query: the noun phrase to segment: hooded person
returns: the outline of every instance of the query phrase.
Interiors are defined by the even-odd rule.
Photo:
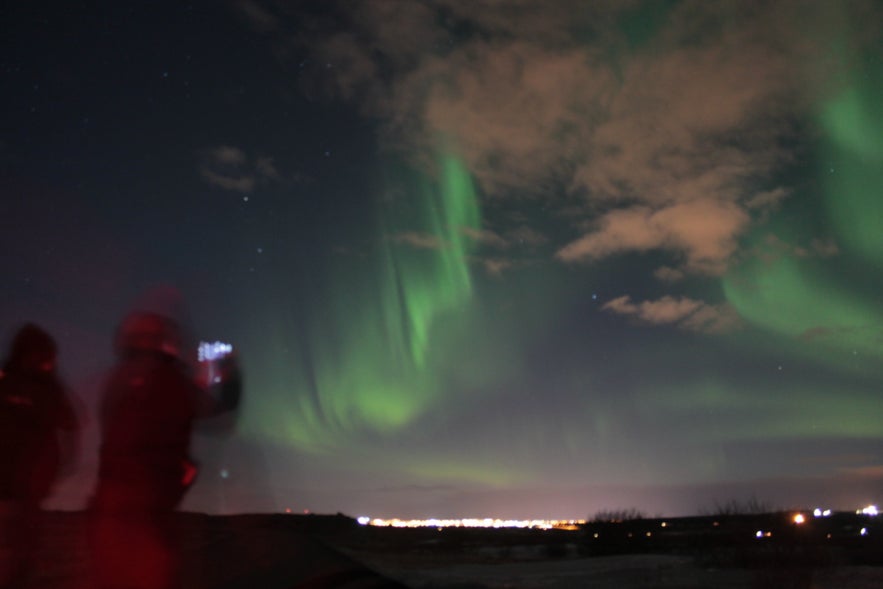
[[[177,566],[171,548],[169,518],[195,480],[196,466],[190,455],[190,443],[196,419],[233,411],[238,405],[241,381],[235,360],[228,358],[211,383],[195,369],[185,305],[178,291],[168,286],[147,293],[122,320],[115,335],[114,345],[117,361],[103,389],[99,411],[101,434],[98,477],[90,508],[94,514],[93,542],[97,587],[138,587],[157,589],[176,586]]]
[[[0,373],[0,484],[0,588],[22,585],[32,569],[39,533],[40,505],[49,496],[62,469],[72,463],[77,447],[78,421],[68,393],[56,373],[57,346],[52,337],[36,324],[28,323],[19,329],[14,337]]]

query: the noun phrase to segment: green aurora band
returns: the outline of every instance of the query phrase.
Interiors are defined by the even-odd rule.
[[[790,255],[774,254],[771,259],[755,257],[729,273],[723,283],[726,297],[744,319],[762,328],[806,343],[817,342],[844,352],[858,352],[880,356],[882,351],[879,333],[883,320],[883,312],[871,298],[850,290],[838,283],[832,273],[824,271],[816,261],[799,259]]]
[[[297,366],[292,369],[290,391],[285,397],[294,399],[282,414],[268,403],[258,407],[249,422],[253,433],[275,437],[304,451],[318,453],[330,451],[351,441],[354,434],[388,435],[403,429],[431,408],[440,393],[433,336],[440,322],[467,311],[474,289],[468,261],[475,243],[464,230],[479,230],[480,218],[477,195],[469,172],[456,156],[445,154],[439,160],[437,181],[418,174],[408,195],[409,206],[395,206],[381,214],[379,242],[369,257],[339,256],[340,267],[324,290],[326,296],[297,337],[303,350]],[[403,235],[419,236],[421,243],[410,243]]]
[[[848,82],[834,98],[824,104],[817,117],[829,140],[821,145],[819,150],[822,161],[829,164],[821,175],[831,222],[837,233],[839,242],[851,253],[860,256],[867,262],[878,266],[883,263],[883,106],[883,46],[858,57]]]
[[[764,241],[770,232],[758,231],[748,239],[748,250],[757,253],[729,272],[723,281],[724,295],[744,319],[761,328],[793,339],[791,346],[798,346],[830,363],[839,363],[850,354],[869,355],[878,359],[883,356],[883,308],[880,304],[880,269],[883,264],[883,107],[883,56],[875,49],[855,58],[851,73],[834,95],[821,103],[817,113],[817,125],[823,132],[815,148],[818,164],[817,184],[828,215],[823,219],[824,228],[840,250],[835,256],[826,260],[772,248]],[[788,238],[806,233],[793,216],[779,216],[775,234]]]

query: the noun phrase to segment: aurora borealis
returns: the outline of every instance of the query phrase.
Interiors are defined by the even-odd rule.
[[[438,323],[467,306],[473,290],[467,258],[472,244],[465,230],[478,231],[478,206],[469,173],[455,157],[447,155],[440,159],[438,183],[419,177],[415,186],[414,218],[396,219],[397,213],[382,214],[378,235],[390,237],[381,242],[375,259],[363,262],[370,268],[357,279],[359,298],[353,301],[352,281],[360,274],[352,268],[334,271],[327,294],[328,305],[304,327],[307,334],[302,364],[294,366],[295,388],[307,394],[296,397],[295,415],[277,416],[278,426],[268,430],[278,432],[283,442],[295,441],[300,447],[318,449],[339,435],[362,427],[390,434],[419,418],[431,405],[433,396],[439,394],[437,381],[432,378],[432,339],[437,338]],[[272,419],[269,415],[251,423],[259,434]]]
[[[64,374],[91,413],[115,324],[141,291],[159,282],[177,285],[190,302],[194,337],[232,342],[242,357],[247,395],[233,435],[199,434],[194,451],[204,471],[185,507],[215,512],[301,510],[387,517],[581,518],[603,509],[635,507],[651,514],[690,514],[751,495],[777,506],[847,508],[883,500],[883,40],[880,6],[872,2],[790,2],[447,0],[307,1],[231,0],[221,3],[21,3],[2,20],[9,48],[0,65],[6,81],[0,151],[4,330],[30,318],[58,337]],[[88,426],[79,471],[58,491],[57,505],[81,505],[94,473],[94,428]]]

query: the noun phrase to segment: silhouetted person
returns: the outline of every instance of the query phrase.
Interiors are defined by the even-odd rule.
[[[78,422],[67,392],[56,374],[57,347],[52,337],[40,327],[30,323],[23,326],[14,337],[0,374],[0,588],[24,586],[33,568],[40,530],[40,505],[50,493],[62,468],[72,460],[76,445]]]
[[[170,517],[195,479],[196,467],[188,452],[195,419],[233,410],[238,405],[240,381],[236,363],[231,359],[221,368],[214,383],[201,382],[188,358],[195,355],[195,349],[189,349],[184,332],[183,303],[176,290],[167,288],[152,292],[120,323],[115,342],[117,360],[104,389],[100,407],[101,435],[98,480],[91,506],[95,517],[93,530],[95,585],[100,588],[137,588],[164,589],[178,585],[178,568],[170,536]]]

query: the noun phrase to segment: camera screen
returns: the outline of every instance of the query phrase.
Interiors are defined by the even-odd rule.
[[[198,348],[198,360],[201,362],[208,362],[216,360],[228,355],[233,352],[233,346],[230,344],[218,341],[213,342],[200,342]]]

